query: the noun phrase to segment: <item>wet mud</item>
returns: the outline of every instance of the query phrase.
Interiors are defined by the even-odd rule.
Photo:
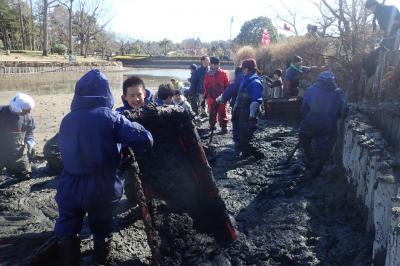
[[[213,137],[213,142],[208,146],[208,133],[206,119],[200,123],[199,133],[207,147],[206,151],[212,166],[215,180],[229,212],[235,222],[239,238],[236,242],[225,248],[218,245],[212,234],[208,234],[198,229],[193,220],[187,213],[179,212],[163,201],[154,199],[152,203],[153,222],[158,232],[163,265],[371,265],[372,243],[369,233],[366,232],[364,219],[351,190],[346,184],[340,167],[332,162],[326,167],[320,176],[313,180],[305,180],[300,151],[296,152],[292,160],[286,165],[282,164],[286,156],[297,144],[297,121],[270,121],[260,120],[259,127],[255,135],[254,143],[267,157],[258,161],[253,157],[235,158],[231,135],[221,135],[218,128]],[[57,207],[54,200],[57,178],[47,173],[45,162],[38,162],[33,179],[16,183],[10,176],[0,175],[0,265],[22,264],[29,261],[29,255],[44,251],[40,248],[51,236],[57,214]],[[125,196],[121,201],[116,212],[116,228],[113,239],[112,264],[117,265],[150,265],[151,257],[139,208],[129,209]],[[86,220],[81,235],[81,265],[91,265],[93,244]],[[56,255],[46,264],[51,265],[60,265],[60,259]]]

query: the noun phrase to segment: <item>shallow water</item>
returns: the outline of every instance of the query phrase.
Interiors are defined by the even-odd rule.
[[[0,75],[0,91],[15,91],[24,92],[33,95],[47,95],[71,93],[73,92],[76,83],[84,73],[74,72],[56,72],[52,73],[30,74],[4,75]],[[128,76],[135,75],[139,76],[144,80],[146,87],[153,91],[156,91],[156,89],[160,84],[169,82],[171,78],[175,78],[184,82],[190,77],[190,71],[182,69],[145,69],[125,68],[125,70],[120,72],[113,72],[105,73],[109,80],[112,90],[122,90],[122,83]]]

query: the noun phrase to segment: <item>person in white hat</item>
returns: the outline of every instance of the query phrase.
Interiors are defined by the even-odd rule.
[[[31,114],[31,110],[35,107],[35,103],[32,97],[23,93],[19,93],[10,99],[9,105],[0,106],[0,170],[6,169],[8,173],[13,175],[16,177],[25,179],[31,177],[31,170],[30,159],[34,154],[35,141],[33,133],[35,128],[34,120]]]

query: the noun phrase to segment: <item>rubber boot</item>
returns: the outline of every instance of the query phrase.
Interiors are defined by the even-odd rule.
[[[316,178],[321,172],[324,164],[324,161],[320,160],[316,160],[311,164],[310,165],[306,170],[305,175],[305,180],[312,180]]]
[[[95,264],[98,265],[109,265],[110,261],[111,247],[112,235],[108,235],[110,236],[102,237],[98,237],[94,236],[94,250]]]
[[[227,127],[225,126],[224,125],[221,129],[221,134],[223,135],[228,133]]]
[[[312,163],[312,154],[311,139],[304,139],[300,142],[302,143],[304,158],[304,163],[307,169],[308,169],[311,167]]]
[[[59,240],[59,253],[61,257],[62,261],[62,265],[67,266],[79,266],[80,264],[80,241],[78,236],[74,236],[76,237],[66,237]]]
[[[311,175],[312,173],[312,178],[316,178],[321,172],[323,168],[324,162],[324,160],[316,160],[314,165],[313,166],[312,171]]]
[[[251,153],[255,158],[257,160],[264,159],[265,157],[265,156],[261,151],[254,147],[251,147]]]
[[[234,145],[234,158],[236,159],[240,159],[241,151],[241,150],[238,143],[235,142]]]
[[[216,130],[216,128],[215,123],[210,123],[209,127],[210,131],[212,131]]]

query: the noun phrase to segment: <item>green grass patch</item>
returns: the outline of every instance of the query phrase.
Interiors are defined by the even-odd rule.
[[[20,54],[31,55],[42,55],[42,51],[38,51],[24,50],[12,50],[9,52],[14,53]]]
[[[136,55],[128,55],[130,54],[126,55],[122,56],[123,55],[114,56],[113,59],[120,60],[138,60],[148,58],[148,56]]]

